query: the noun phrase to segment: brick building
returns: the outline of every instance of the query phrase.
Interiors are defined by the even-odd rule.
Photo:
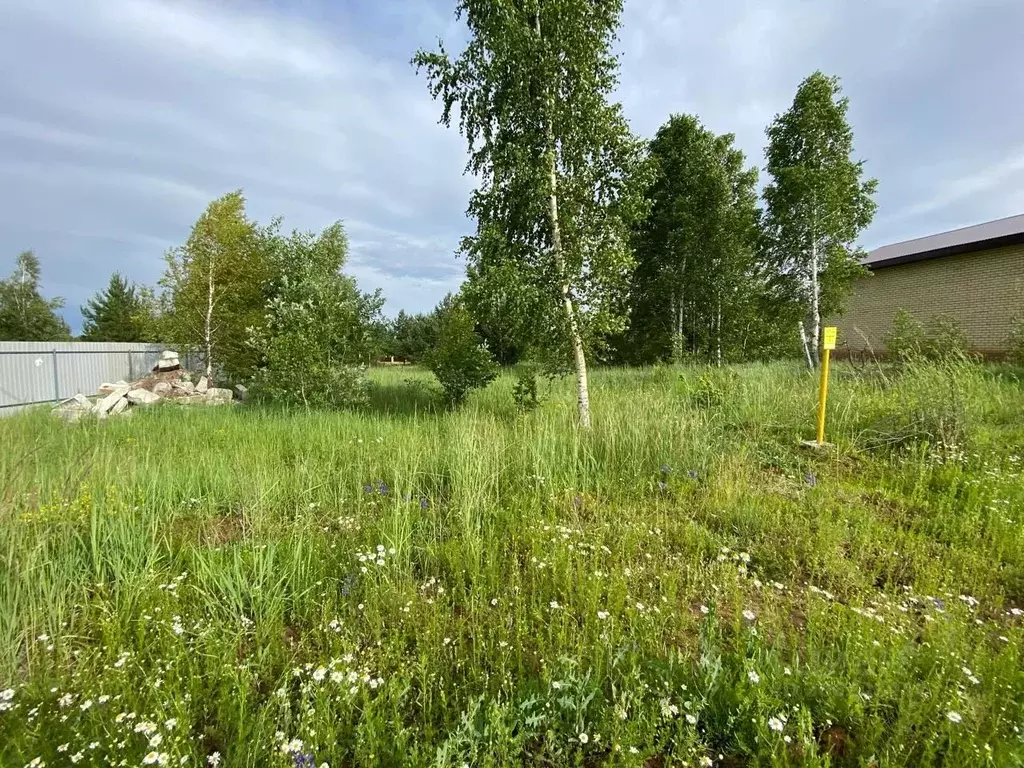
[[[972,350],[995,356],[1005,352],[1012,319],[1024,313],[1024,218],[1023,214],[1012,217],[882,247],[872,252],[863,262],[872,273],[856,281],[844,316],[837,321],[843,346],[852,351],[864,351],[870,346],[877,354],[884,351],[884,339],[898,310],[905,310],[924,323],[937,314],[948,314],[966,331]]]

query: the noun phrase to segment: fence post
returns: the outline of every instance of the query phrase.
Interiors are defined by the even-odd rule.
[[[128,380],[131,381],[134,379],[133,368],[133,354],[131,350],[127,351],[128,359]]]
[[[54,389],[54,400],[60,400],[58,364],[57,351],[55,347],[52,351],[53,379]]]

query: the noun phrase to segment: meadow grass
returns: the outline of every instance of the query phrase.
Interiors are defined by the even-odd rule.
[[[375,370],[372,403],[360,412],[282,411],[264,407],[139,409],[130,418],[65,425],[42,410],[0,421],[0,765],[457,766],[891,766],[1024,764],[1024,524],[1024,386],[1012,370],[961,364],[834,370],[829,415],[830,452],[809,451],[798,443],[813,434],[816,380],[793,364],[599,371],[593,374],[593,434],[575,429],[570,382],[543,383],[540,409],[517,414],[508,374],[455,413],[441,409],[427,374],[413,370]]]

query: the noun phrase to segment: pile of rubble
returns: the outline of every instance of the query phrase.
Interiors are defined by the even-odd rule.
[[[245,396],[245,388],[239,384],[234,393],[231,389],[211,387],[206,376],[202,376],[193,384],[191,373],[182,368],[177,352],[164,351],[149,375],[132,383],[121,381],[101,385],[96,395],[90,396],[79,394],[58,404],[53,410],[54,414],[67,421],[77,421],[85,416],[93,416],[100,419],[118,415],[130,415],[132,408],[166,401],[186,405],[196,404],[217,405],[231,404],[236,393],[240,399]]]

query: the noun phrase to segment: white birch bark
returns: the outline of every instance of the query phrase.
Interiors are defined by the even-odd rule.
[[[212,326],[213,318],[214,296],[214,258],[211,253],[208,263],[208,290],[206,312],[205,312],[204,335],[206,362],[205,374],[208,379],[212,379],[212,354],[213,332]]]

